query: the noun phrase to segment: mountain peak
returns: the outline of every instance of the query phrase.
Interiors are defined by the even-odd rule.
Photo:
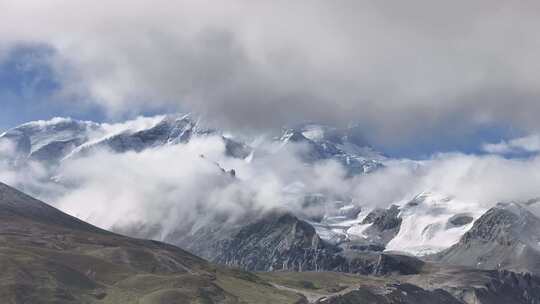
[[[509,203],[499,203],[475,221],[472,228],[464,234],[458,243],[441,253],[438,258],[442,261],[462,265],[489,269],[502,268],[518,271],[528,271],[540,274],[540,266],[537,262],[540,258],[540,219],[531,212],[526,206],[513,202]]]

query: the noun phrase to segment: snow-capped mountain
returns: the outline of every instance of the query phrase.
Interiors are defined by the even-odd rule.
[[[471,228],[472,224],[485,210],[471,208],[474,204],[459,201],[449,196],[425,192],[411,199],[405,199],[386,209],[372,209],[344,195],[307,194],[303,199],[303,210],[296,215],[310,223],[324,241],[355,251],[381,251],[386,250],[401,251],[417,255],[422,255],[441,251],[458,242],[460,237]],[[186,143],[193,138],[211,135],[221,136],[224,142],[227,155],[235,158],[251,160],[254,149],[245,143],[224,135],[220,130],[208,128],[198,119],[189,114],[180,114],[141,118],[119,124],[102,124],[65,118],[56,118],[49,121],[30,122],[9,130],[0,136],[0,142],[8,142],[12,147],[10,162],[21,165],[27,160],[34,160],[53,166],[67,159],[80,157],[99,149],[106,149],[115,153],[139,152],[149,148]],[[357,134],[355,128],[342,129],[316,124],[306,124],[293,128],[287,128],[275,140],[281,150],[298,143],[305,148],[300,152],[303,160],[308,164],[331,159],[341,163],[350,175],[367,174],[383,166],[388,159],[365,143]]]
[[[500,203],[490,209],[477,220],[472,228],[465,233],[457,243],[437,256],[439,261],[447,263],[469,266],[485,269],[508,269],[520,272],[540,273],[540,266],[538,262],[540,258],[540,218],[533,214],[529,205],[512,202],[510,203]]]
[[[434,192],[424,192],[409,200],[404,200],[384,209],[379,208],[371,209],[366,207],[362,208],[358,203],[338,201],[326,201],[326,210],[333,210],[325,213],[325,216],[316,220],[309,220],[323,240],[336,244],[347,250],[366,251],[397,251],[420,256],[439,252],[455,244],[472,227],[474,220],[478,219],[486,210],[473,202],[464,202],[449,196]]]
[[[402,220],[400,229],[398,233],[386,246],[386,250],[395,250],[405,252],[416,255],[425,255],[440,251],[449,247],[458,242],[460,237],[468,231],[473,226],[473,221],[479,218],[485,210],[479,206],[474,202],[463,202],[453,197],[431,192],[424,192],[417,196],[412,200],[400,206],[400,212],[399,216]]]
[[[302,155],[303,159],[308,162],[314,162],[322,160],[332,159],[337,161],[343,165],[351,175],[364,173],[368,173],[382,166],[382,162],[387,158],[384,155],[374,150],[374,149],[357,138],[354,128],[340,129],[322,125],[314,124],[308,124],[297,127],[285,129],[279,139],[284,149],[289,143],[305,144],[307,148]]]
[[[14,161],[23,162],[28,159],[32,159],[47,162],[55,162],[59,160],[68,153],[89,140],[93,137],[103,132],[101,125],[87,121],[79,121],[68,118],[55,118],[48,121],[41,121],[29,122],[9,130],[0,135],[0,141],[10,148],[11,155],[4,155],[10,157]]]
[[[105,148],[117,153],[132,151],[138,152],[148,148],[188,142],[192,137],[210,135],[218,135],[222,137],[226,145],[226,151],[229,156],[243,158],[248,157],[252,149],[246,143],[223,136],[223,132],[219,130],[208,128],[195,117],[189,114],[177,114],[142,118],[118,124],[110,124],[76,120],[69,118],[55,118],[48,121],[38,121],[26,123],[11,129],[0,135],[0,142],[8,142],[12,147],[12,158],[21,161],[31,159],[49,163],[56,163],[65,158],[73,157],[96,149]],[[275,139],[283,149],[290,143],[299,143],[307,145],[308,149],[302,155],[303,159],[310,163],[322,160],[333,159],[339,162],[352,174],[367,173],[381,166],[386,157],[369,146],[356,139],[352,128],[348,129],[339,129],[321,125],[311,124],[295,128],[285,129],[282,135]]]
[[[155,147],[166,145],[171,145],[189,142],[193,137],[211,135],[216,135],[221,136],[225,144],[226,152],[230,157],[244,158],[248,156],[251,151],[249,147],[242,143],[223,136],[220,131],[208,128],[202,125],[198,119],[194,119],[188,114],[186,115],[170,115],[164,116],[155,123],[147,128],[141,129],[134,129],[130,128],[117,133],[109,134],[95,140],[87,142],[79,146],[66,156],[67,158],[86,153],[96,149],[106,148],[116,153],[123,153],[129,151],[139,152],[145,149]]]
[[[385,252],[402,252],[418,256],[435,254],[457,246],[483,216],[487,209],[476,202],[461,201],[451,195],[434,192],[424,192],[414,196],[404,198],[384,208],[374,208],[357,201],[343,193],[311,193],[309,189],[302,189],[296,197],[301,200],[301,209],[287,210],[300,220],[312,226],[318,238],[346,253]],[[37,161],[52,167],[72,158],[82,157],[96,150],[105,149],[114,153],[138,152],[157,147],[187,143],[194,138],[208,136],[220,136],[223,140],[227,155],[237,160],[245,160],[245,165],[251,165],[256,149],[233,136],[225,136],[224,132],[207,127],[191,115],[164,115],[115,124],[96,123],[65,118],[56,118],[49,121],[30,122],[11,129],[0,135],[1,152],[0,157],[15,166],[23,166],[28,160]],[[391,165],[391,160],[356,137],[354,129],[341,129],[315,124],[310,124],[286,129],[276,138],[274,144],[283,150],[298,145],[307,149],[300,149],[301,156],[307,165],[326,160],[335,160],[345,167],[350,176],[357,175],[364,177],[376,170]],[[193,230],[189,240],[182,238],[182,233],[168,236],[167,241],[188,247],[191,239],[203,240],[194,247],[204,256],[225,256],[230,253],[212,252],[219,249],[206,244],[204,240],[221,241],[229,237],[227,227],[219,227],[224,234],[208,238],[208,232],[217,227],[202,227],[201,232]],[[224,169],[217,164],[221,170],[235,176],[235,170]],[[294,185],[285,185],[285,188],[294,188]],[[153,237],[153,235],[136,235],[143,237]],[[241,224],[234,229],[242,229]],[[49,177],[54,176],[54,169]]]
[[[57,118],[47,121],[30,122],[11,129],[0,135],[0,141],[11,147],[11,153],[10,157],[12,162],[23,163],[27,160],[36,160],[48,165],[56,164],[64,159],[79,156],[97,149],[105,149],[117,153],[132,151],[139,152],[145,149],[165,145],[170,145],[188,142],[191,138],[196,136],[215,135],[222,136],[226,147],[226,151],[229,156],[241,158],[247,157],[251,151],[249,147],[243,143],[224,137],[220,131],[204,127],[199,121],[188,115],[166,115],[139,119],[121,124],[102,124],[86,121],[80,121],[69,118]]]

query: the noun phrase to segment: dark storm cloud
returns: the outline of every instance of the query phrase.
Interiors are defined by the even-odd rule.
[[[88,93],[87,102],[97,103],[113,116],[158,109],[198,111],[213,121],[233,127],[270,128],[306,120],[343,124],[355,121],[367,131],[369,139],[385,142],[404,142],[415,136],[435,136],[439,133],[460,136],[473,129],[505,124],[530,132],[539,129],[540,98],[540,36],[536,34],[540,25],[540,4],[536,1],[427,1],[419,0],[403,2],[386,1],[156,1],[150,5],[143,1],[116,1],[104,7],[85,1],[27,1],[20,3],[0,4],[0,17],[7,26],[0,29],[3,46],[26,40],[49,44],[57,50],[56,66],[66,95]]]

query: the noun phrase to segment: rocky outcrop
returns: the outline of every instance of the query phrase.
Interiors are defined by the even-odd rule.
[[[447,226],[447,228],[460,227],[468,224],[471,223],[474,219],[473,217],[467,214],[456,214],[448,219]]]
[[[394,205],[387,209],[376,209],[369,213],[363,221],[362,224],[372,224],[372,226],[376,228],[380,231],[383,231],[399,229],[400,223],[401,225],[401,220],[398,216],[400,211],[398,206]]]
[[[370,225],[362,232],[361,236],[351,235],[346,243],[341,244],[342,247],[347,250],[362,251],[381,251],[385,250],[386,246],[399,232],[402,220],[399,216],[400,210],[398,206],[393,205],[387,209],[376,208],[365,217],[361,223],[363,225]]]
[[[222,264],[241,267],[247,270],[260,271],[284,270],[305,271],[314,271],[338,268],[344,262],[344,258],[338,255],[339,249],[323,242],[316,233],[314,228],[306,222],[300,220],[289,213],[274,212],[253,223],[242,228],[232,237],[220,242],[220,252],[212,261]]]
[[[226,228],[216,225],[213,230],[209,225],[195,233],[183,238],[183,244],[185,248],[214,262],[230,266],[238,267],[251,271],[274,271],[278,270],[299,271],[335,271],[368,275],[410,274],[419,273],[423,266],[423,262],[413,257],[369,251],[359,252],[343,249],[337,245],[331,244],[322,240],[311,225],[287,212],[271,212],[260,217],[251,223],[233,228]]]
[[[388,284],[381,290],[375,290],[372,288],[364,287],[354,290],[342,295],[320,299],[315,303],[334,304],[407,304],[431,304],[435,303],[442,304],[464,304],[447,292],[441,289],[431,290],[426,290],[414,285],[413,284]]]
[[[524,206],[517,203],[501,203],[489,210],[475,222],[473,226],[460,240],[457,244],[435,256],[435,259],[441,262],[459,265],[470,266],[485,269],[507,269],[522,272],[540,273],[540,226],[540,220]]]
[[[540,278],[529,274],[519,274],[508,271],[490,271],[473,269],[445,267],[434,267],[420,274],[405,276],[393,276],[377,284],[361,283],[355,287],[319,298],[316,303],[342,303],[399,304],[408,303],[412,304],[425,303],[496,304],[534,304],[540,302]]]

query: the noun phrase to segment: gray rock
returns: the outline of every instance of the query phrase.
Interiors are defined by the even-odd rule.
[[[220,242],[220,252],[212,261],[222,264],[241,267],[247,270],[257,271],[290,270],[301,271],[331,269],[337,267],[344,259],[337,255],[339,249],[324,243],[316,233],[314,228],[306,222],[300,220],[288,213],[275,212],[265,216],[261,219],[240,229],[233,237]]]
[[[401,218],[398,217],[400,211],[398,206],[394,205],[387,209],[376,209],[369,213],[363,221],[362,224],[370,224],[374,227],[381,231],[390,230],[398,228],[401,224]]]
[[[278,270],[299,271],[335,271],[370,275],[409,274],[418,273],[425,263],[413,257],[369,251],[344,250],[339,246],[323,241],[309,223],[301,220],[287,212],[276,211],[261,215],[255,220],[244,225],[232,226],[222,225],[220,220],[210,221],[219,224],[205,226],[194,233],[176,233],[175,243],[198,255],[217,263],[238,267],[251,271],[274,271]]]
[[[448,228],[453,227],[458,227],[466,225],[472,222],[475,219],[471,216],[466,214],[457,214],[449,218],[447,225]]]
[[[441,304],[464,304],[449,293],[441,289],[430,290],[426,290],[414,285],[405,283],[401,284],[395,284],[387,284],[382,292],[367,287],[363,287],[345,294],[320,300],[315,303],[334,304],[432,304],[436,303]]]
[[[396,236],[400,229],[402,220],[399,216],[400,210],[398,206],[393,205],[386,209],[381,209],[379,208],[372,211],[366,216],[362,222],[362,224],[372,224],[363,231],[363,236],[359,237],[351,236],[347,242],[340,244],[345,250],[362,251],[368,250],[383,251],[388,243]]]
[[[540,219],[528,210],[526,206],[515,203],[501,203],[489,210],[476,221],[471,229],[460,240],[457,244],[435,256],[436,260],[446,263],[469,266],[485,269],[507,269],[522,272],[540,273],[540,242]]]

